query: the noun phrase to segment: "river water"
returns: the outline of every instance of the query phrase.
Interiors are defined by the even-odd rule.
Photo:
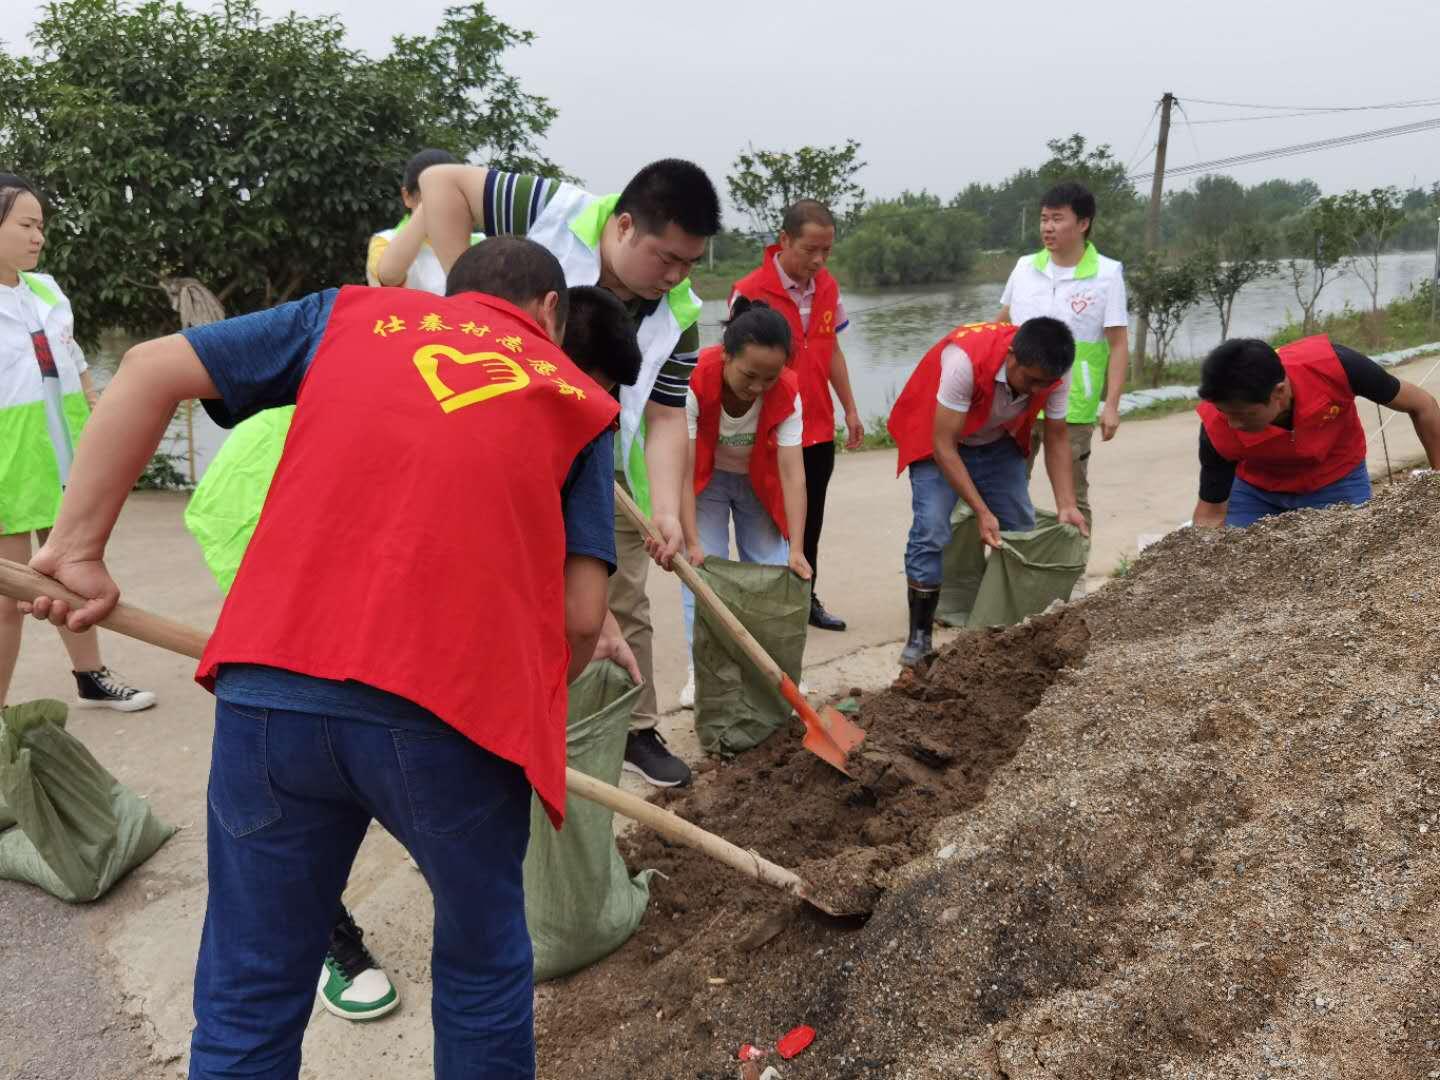
[[[859,410],[866,422],[885,415],[919,359],[949,329],[963,323],[993,319],[999,310],[1003,285],[996,283],[941,285],[920,290],[846,291],[843,296],[852,324],[840,335]],[[1299,315],[1299,307],[1288,278],[1257,281],[1243,289],[1236,300],[1229,335],[1266,337]],[[1404,295],[1434,270],[1434,255],[1428,252],[1382,255],[1379,299],[1382,305]],[[1182,323],[1171,351],[1178,358],[1199,358],[1220,341],[1219,320],[1212,305],[1196,308]],[[1321,311],[1339,311],[1347,302],[1358,309],[1370,306],[1370,295],[1360,280],[1348,274],[1325,287],[1320,304]],[[724,302],[706,301],[702,328],[706,345],[718,341],[725,308]]]
[[[866,421],[885,416],[917,361],[949,329],[963,323],[992,319],[1000,308],[1001,283],[976,283],[909,289],[846,292],[844,296],[851,323],[841,337],[861,415]],[[1289,282],[1277,278],[1254,283],[1241,292],[1234,306],[1231,336],[1266,336],[1296,316],[1299,308]],[[1396,253],[1382,257],[1380,300],[1382,304],[1404,295],[1433,271],[1434,256],[1428,253]],[[1219,341],[1219,323],[1213,307],[1198,308],[1182,323],[1173,348],[1177,357],[1200,357]],[[1339,311],[1346,303],[1362,308],[1369,305],[1369,295],[1360,280],[1348,274],[1327,287],[1321,298],[1321,311]],[[195,413],[195,452],[197,475],[201,475],[226,434],[197,409]],[[718,341],[726,308],[722,301],[705,301],[701,337],[706,345]],[[174,425],[166,449],[185,458],[189,446],[181,424]]]

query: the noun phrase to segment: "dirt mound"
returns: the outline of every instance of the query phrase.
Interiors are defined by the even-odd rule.
[[[868,787],[845,780],[782,739],[709,772],[671,807],[741,844],[808,873],[848,872],[885,890],[871,920],[860,926],[828,920],[640,833],[626,858],[664,871],[642,930],[615,957],[543,994],[540,1036],[543,1077],[737,1077],[740,1042],[771,1043],[792,1025],[809,1022],[820,1034],[808,1052],[781,1067],[782,1076],[935,1078],[1256,1077],[1428,1078],[1440,1065],[1440,753],[1440,640],[1432,625],[1440,610],[1440,476],[1385,490],[1368,508],[1290,515],[1239,533],[1179,533],[1147,552],[1124,579],[1084,602],[1009,631],[962,635],[925,684],[873,695],[863,706]]]

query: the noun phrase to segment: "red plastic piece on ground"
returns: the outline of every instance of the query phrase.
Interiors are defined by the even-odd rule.
[[[815,1030],[807,1025],[802,1025],[793,1029],[780,1039],[776,1048],[781,1058],[788,1060],[794,1058],[811,1044],[816,1036]]]
[[[767,1052],[751,1044],[745,1044],[740,1047],[738,1057],[742,1062],[755,1061],[759,1060],[766,1056]]]

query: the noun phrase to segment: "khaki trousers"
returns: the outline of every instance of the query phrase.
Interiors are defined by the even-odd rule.
[[[1093,424],[1067,424],[1067,432],[1072,454],[1073,468],[1073,479],[1078,509],[1082,514],[1088,526],[1092,525],[1092,512],[1089,500],[1088,466],[1091,453],[1094,428]],[[1027,466],[1027,478],[1033,474],[1037,461],[1043,461],[1043,440],[1044,420],[1040,419],[1035,422],[1032,434],[1031,452]]]
[[[653,637],[646,583],[651,560],[645,549],[642,535],[622,513],[615,516],[615,535],[618,569],[610,578],[608,595],[610,608],[616,618],[624,638],[634,653],[645,684],[637,700],[632,717],[631,730],[653,729],[658,723],[658,704],[654,684]]]

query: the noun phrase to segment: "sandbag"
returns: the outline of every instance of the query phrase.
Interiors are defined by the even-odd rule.
[[[222,445],[188,501],[184,516],[185,525],[200,545],[204,559],[223,592],[228,593],[257,524],[291,424],[294,406],[265,410],[237,425]]]
[[[1037,528],[1027,532],[1001,532],[1002,547],[991,554],[967,623],[970,628],[1011,625],[1045,609],[1055,600],[1068,600],[1088,561],[1090,542],[1073,526],[1059,524],[1053,511],[1037,511]]]
[[[643,871],[631,879],[615,845],[612,811],[585,799],[567,795],[565,823],[559,832],[553,829],[538,799],[532,799],[531,837],[523,868],[526,915],[534,953],[534,972],[537,981],[563,976],[600,960],[628,940],[646,910],[652,871]],[[569,766],[612,785],[619,782],[632,710],[640,689],[619,666],[607,661],[590,664],[570,688],[567,734],[567,759]]]
[[[706,753],[734,754],[756,746],[787,723],[792,711],[775,686],[765,678],[697,600],[693,655],[695,674],[695,728],[702,748]],[[736,562],[708,557],[698,571],[742,624],[794,682],[800,680],[810,606],[811,585],[783,566]]]
[[[978,521],[970,507],[959,500],[951,517],[952,535],[942,554],[942,584],[935,619],[944,626],[965,627],[986,570],[985,548],[980,541]]]
[[[112,777],[79,740],[65,730],[67,707],[59,701],[41,700],[4,709],[0,716],[0,828],[0,878],[33,884],[68,902],[93,901],[106,893],[120,878],[150,857],[176,830],[155,817],[148,804]]]

